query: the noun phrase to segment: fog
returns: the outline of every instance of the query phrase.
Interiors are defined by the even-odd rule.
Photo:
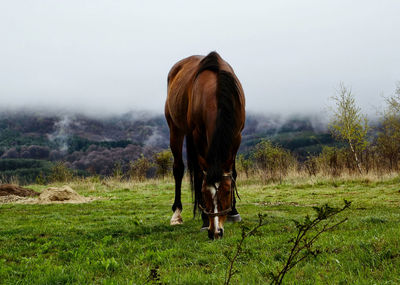
[[[40,110],[69,110],[99,115],[121,113],[140,110],[162,113],[166,95],[166,77],[171,66],[180,59],[193,54],[206,54],[214,49],[232,65],[245,90],[248,110],[262,114],[315,113],[324,114],[340,82],[351,87],[359,104],[365,112],[372,114],[383,104],[382,96],[391,96],[400,77],[400,32],[400,1],[200,1],[50,1],[3,1],[0,5],[0,109],[33,108]]]

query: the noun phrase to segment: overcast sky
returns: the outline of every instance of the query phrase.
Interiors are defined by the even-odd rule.
[[[382,95],[391,96],[400,77],[400,1],[347,1],[298,1],[115,1],[83,0],[53,1],[12,1],[0,0],[0,108],[25,107],[52,107],[83,110],[91,112],[122,112],[141,109],[163,112],[166,93],[166,77],[171,66],[180,59],[195,54],[206,54],[214,49],[232,65],[244,88],[247,101],[247,110],[279,113],[298,112],[319,112],[326,108],[340,81],[351,87],[358,101],[366,112],[373,113],[382,103]]]

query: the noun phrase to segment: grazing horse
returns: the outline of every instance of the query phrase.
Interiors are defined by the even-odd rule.
[[[194,216],[198,208],[202,210],[203,229],[208,229],[208,235],[211,239],[223,237],[223,223],[227,220],[240,222],[241,218],[235,207],[235,180],[237,176],[235,165],[235,159],[241,140],[241,135],[245,122],[245,99],[242,87],[231,66],[220,57],[218,53],[212,52],[206,56],[191,56],[176,63],[171,69],[168,75],[168,94],[165,107],[165,115],[170,131],[170,146],[174,157],[173,172],[175,183],[175,198],[172,208],[174,213],[170,221],[171,225],[182,224],[181,184],[184,172],[184,164],[182,158],[182,150],[184,138],[186,136],[187,158],[191,181],[192,191],[194,191]]]

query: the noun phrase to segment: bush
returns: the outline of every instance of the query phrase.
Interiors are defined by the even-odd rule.
[[[157,169],[157,175],[162,177],[163,178],[171,171],[173,160],[173,156],[171,151],[169,150],[165,150],[163,151],[155,154],[154,156],[155,162]]]
[[[117,180],[121,180],[123,176],[123,174],[122,163],[119,161],[115,163],[113,171],[113,177]]]
[[[345,167],[346,155],[346,151],[343,149],[339,149],[335,147],[331,147],[325,146],[322,150],[318,157],[315,158],[317,169],[321,172],[327,175],[336,176],[340,175],[342,171]]]
[[[142,154],[140,158],[139,158],[133,162],[130,162],[130,165],[128,173],[130,178],[132,179],[136,179],[140,181],[143,181],[147,176],[147,174],[150,169],[152,165],[150,161]]]
[[[68,168],[64,162],[59,161],[51,168],[51,172],[49,177],[49,181],[54,182],[63,182],[70,181],[73,177],[73,172]]]
[[[303,165],[304,165],[304,167],[307,171],[310,176],[316,176],[317,172],[318,172],[317,161],[316,157],[314,156],[308,156],[306,160]]]
[[[270,141],[264,140],[255,146],[255,149],[252,155],[253,160],[256,165],[263,173],[264,179],[269,180],[277,180],[282,181],[283,177],[287,175],[289,169],[297,165],[297,161],[296,160],[289,151],[282,148],[278,146],[274,146]]]
[[[377,146],[378,152],[385,167],[391,171],[396,170],[394,171],[399,171],[400,147],[400,113],[399,109],[400,103],[400,88],[399,86],[398,97],[394,96],[388,99],[388,105],[381,119],[381,124],[377,139]]]
[[[253,163],[251,159],[246,159],[244,155],[242,154],[241,154],[237,156],[236,161],[237,170],[240,172],[243,171],[245,174],[247,179],[249,176],[249,174],[252,167]]]

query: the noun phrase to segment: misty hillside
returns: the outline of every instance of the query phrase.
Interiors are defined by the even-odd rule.
[[[104,118],[96,118],[78,114],[67,113],[55,115],[44,114],[39,112],[1,112],[0,117],[0,171],[15,171],[24,166],[15,166],[12,161],[21,160],[36,160],[36,172],[28,175],[36,176],[39,172],[37,164],[46,161],[65,161],[68,167],[85,172],[105,175],[110,174],[118,161],[124,167],[141,156],[152,158],[154,154],[169,147],[169,131],[163,115],[152,115],[132,112],[116,116]],[[329,145],[335,143],[320,120],[310,117],[292,117],[284,118],[277,116],[265,116],[250,114],[247,119],[239,152],[247,154],[261,139],[268,139],[292,151],[301,161],[309,154],[319,153],[323,145]]]

